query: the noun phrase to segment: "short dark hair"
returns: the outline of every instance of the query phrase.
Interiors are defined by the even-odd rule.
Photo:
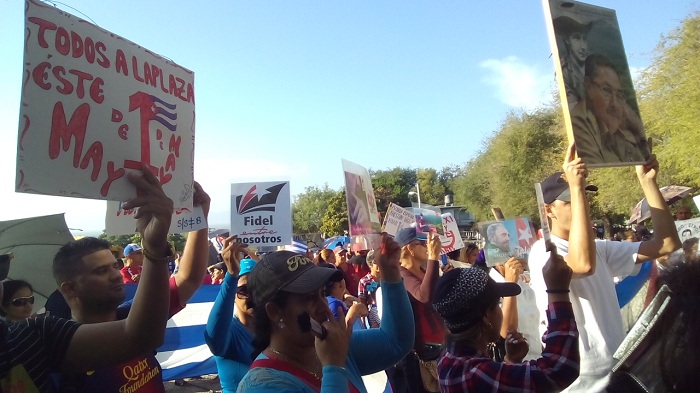
[[[602,55],[598,54],[592,54],[587,56],[584,64],[584,76],[592,78],[600,67],[607,67],[611,69],[619,76],[619,73],[616,68],[610,60],[606,57]]]
[[[23,288],[27,288],[33,293],[33,289],[32,285],[28,282],[24,280],[8,280],[3,282],[3,291],[2,304],[6,306],[10,303],[12,295],[16,293],[19,289]]]
[[[85,237],[78,240],[67,243],[61,247],[55,256],[53,261],[53,265],[52,269],[54,277],[58,285],[64,282],[73,280],[77,276],[82,273],[83,265],[82,258],[97,251],[106,250],[110,249],[110,243],[105,240],[92,237]]]

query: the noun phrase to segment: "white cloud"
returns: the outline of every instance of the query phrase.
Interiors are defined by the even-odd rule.
[[[479,63],[480,67],[486,70],[487,74],[482,81],[496,88],[495,96],[508,106],[530,110],[542,105],[551,100],[551,93],[554,86],[554,76],[544,73],[535,66],[526,64],[516,56],[509,56],[503,59],[488,59]]]

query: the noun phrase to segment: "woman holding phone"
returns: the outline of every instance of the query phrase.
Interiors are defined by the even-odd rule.
[[[343,316],[337,320],[333,317],[323,292],[326,282],[343,274],[337,270],[317,267],[305,257],[285,250],[265,255],[248,276],[248,286],[254,308],[254,355],[256,359],[238,387],[238,392],[340,392],[367,392],[360,376],[384,370],[405,356],[413,346],[414,333],[411,307],[399,271],[400,249],[394,240],[384,233],[377,261],[383,272],[382,286],[387,307],[384,312],[381,328],[353,331]]]

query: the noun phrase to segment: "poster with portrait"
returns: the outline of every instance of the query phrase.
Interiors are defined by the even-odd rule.
[[[122,209],[123,202],[111,201],[107,201],[107,206],[105,222],[105,232],[107,236],[134,234],[138,232],[134,216],[139,209]],[[172,216],[170,228],[167,233],[184,233],[201,229],[208,227],[207,219],[201,206],[194,206],[191,208],[175,208]]]
[[[577,153],[590,167],[621,166],[643,164],[651,154],[641,119],[615,10],[570,0],[543,0],[546,20],[569,142],[575,141]]]
[[[435,210],[419,208],[413,208],[413,212],[415,216],[416,227],[419,232],[428,233],[432,232],[440,235],[444,235],[444,231],[443,220],[441,214]]]
[[[695,250],[695,253],[700,255],[700,250],[698,247],[698,239],[700,239],[700,218],[693,218],[687,220],[675,221],[676,228],[684,251]]]
[[[487,266],[494,266],[505,262],[512,257],[519,259],[527,259],[532,245],[536,242],[537,238],[536,234],[532,232],[532,228],[528,218],[516,218],[502,221],[495,221],[483,222],[478,224],[479,230],[482,237],[485,241],[485,247],[484,252]]]
[[[43,2],[28,0],[26,4],[23,74],[17,151],[16,192],[123,201],[136,196],[136,190],[126,177],[127,173],[141,170],[143,164],[151,169],[176,207],[192,208],[195,104],[193,72],[132,42]]]
[[[373,248],[379,245],[381,230],[381,224],[375,198],[370,176],[368,170],[362,166],[344,159],[342,159],[342,166],[344,173],[349,221],[349,231],[353,244],[360,244],[367,249]]]
[[[288,245],[293,235],[292,228],[291,199],[290,186],[288,181],[271,182],[231,183],[231,235],[236,235],[241,242],[256,247],[281,246]]]

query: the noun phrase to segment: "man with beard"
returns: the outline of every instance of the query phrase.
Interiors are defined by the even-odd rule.
[[[59,289],[70,306],[73,319],[84,324],[89,324],[121,320],[126,318],[132,308],[132,302],[124,303],[125,292],[121,274],[115,259],[109,251],[109,242],[89,237],[65,244],[54,257],[53,272]],[[84,392],[164,392],[161,368],[152,348],[144,348],[143,354],[115,366],[106,368],[97,368],[86,373],[54,375],[53,380],[57,391]],[[179,271],[169,278],[170,294],[169,317],[180,311],[199,287],[206,272],[206,266],[208,259],[208,228],[189,233],[187,242],[181,259]],[[195,205],[201,205],[206,216],[209,210],[210,198],[195,181],[193,201]],[[149,259],[146,247],[141,247],[145,258]],[[166,266],[170,257],[163,258],[162,263]],[[113,337],[104,337],[105,341],[113,340]]]

